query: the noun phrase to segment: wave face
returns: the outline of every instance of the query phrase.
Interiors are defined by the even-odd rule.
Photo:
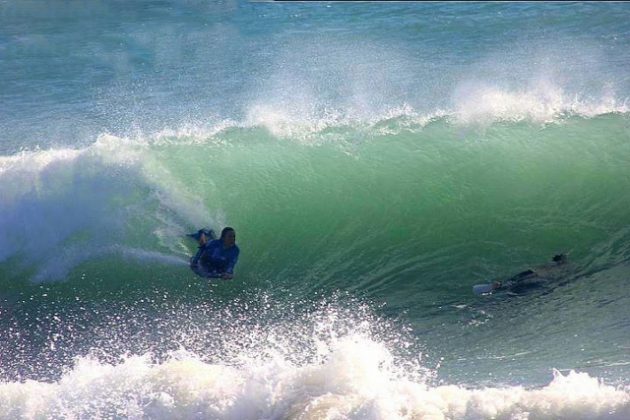
[[[0,72],[10,75],[0,87],[0,98],[9,111],[0,116],[0,418],[377,418],[630,418],[628,342],[630,294],[624,291],[630,271],[630,136],[629,83],[630,8],[625,4],[494,4],[290,5],[226,3],[215,4],[100,6],[98,15],[77,5],[53,9],[24,4],[8,5],[0,23],[9,36],[0,39]],[[206,283],[187,268],[196,245],[186,234],[205,226],[218,230],[227,225],[235,227],[241,254],[234,281]],[[567,253],[569,263],[529,288],[475,297],[471,286],[508,278],[528,268],[542,265],[557,253]]]

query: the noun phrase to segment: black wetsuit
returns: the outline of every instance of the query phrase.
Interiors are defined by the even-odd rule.
[[[502,287],[506,289],[511,292],[519,294],[542,286],[543,281],[527,281],[525,280],[540,278],[536,272],[530,269],[528,269],[512,277],[505,282]]]

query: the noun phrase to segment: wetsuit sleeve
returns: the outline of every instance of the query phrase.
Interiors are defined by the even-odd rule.
[[[225,271],[226,273],[233,274],[233,271],[236,264],[237,263],[240,250],[236,249],[234,253],[230,259],[229,259],[227,267]]]

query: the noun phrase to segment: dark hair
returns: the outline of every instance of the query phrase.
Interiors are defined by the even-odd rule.
[[[220,239],[223,240],[225,238],[226,234],[230,232],[234,232],[234,229],[231,227],[225,227],[221,232],[221,234]]]
[[[555,255],[552,259],[552,261],[557,262],[559,262],[565,259],[567,257],[563,254],[557,254],[559,255]]]

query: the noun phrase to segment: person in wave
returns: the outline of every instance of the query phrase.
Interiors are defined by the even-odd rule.
[[[521,272],[503,282],[497,281],[492,284],[492,290],[502,289],[506,289],[514,293],[522,293],[542,286],[545,279],[549,279],[555,277],[559,274],[560,268],[567,263],[568,260],[566,254],[558,254],[553,257],[551,262],[541,266]]]
[[[195,256],[191,258],[190,265],[194,272],[202,276],[213,278],[232,279],[234,274],[234,268],[238,260],[240,250],[236,244],[236,237],[235,230],[230,227],[226,227],[222,230],[220,239],[214,239],[214,234],[213,230],[201,229],[197,233],[189,235],[198,240],[199,248]]]

